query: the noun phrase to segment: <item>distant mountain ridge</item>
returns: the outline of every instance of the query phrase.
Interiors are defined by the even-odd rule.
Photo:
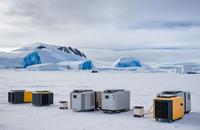
[[[56,45],[52,45],[44,43],[35,43],[33,44],[32,44],[28,46],[22,47],[18,49],[14,50],[15,51],[21,50],[25,51],[37,49],[43,50],[44,49],[50,49],[54,50],[56,49],[66,53],[77,55],[81,56],[79,57],[83,57],[87,58],[85,54],[76,48],[73,48],[69,46],[70,47]]]
[[[76,48],[61,46],[53,45],[42,43],[37,43],[27,46],[23,47],[13,50],[9,52],[0,52],[0,66],[3,67],[14,67],[25,68],[28,66],[36,64],[49,63],[55,63],[67,61],[77,61],[87,59],[86,55],[82,52]]]

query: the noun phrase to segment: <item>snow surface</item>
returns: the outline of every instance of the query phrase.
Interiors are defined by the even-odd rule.
[[[133,73],[130,71],[104,71],[94,74],[89,71],[54,71],[48,72],[40,71],[42,72],[28,71],[0,70],[0,130],[58,130],[62,129],[71,130],[131,130],[170,130],[168,129],[177,130],[200,130],[200,109],[199,100],[200,86],[199,88],[200,80],[200,75],[193,75],[158,73]],[[192,109],[191,113],[185,115],[185,117],[181,120],[176,121],[172,123],[160,122],[156,122],[152,117],[152,115],[148,115],[143,118],[133,118],[133,111],[115,114],[105,114],[100,111],[88,112],[74,112],[71,110],[59,110],[59,100],[65,100],[69,101],[70,93],[73,89],[82,89],[102,90],[116,88],[120,89],[121,88],[126,89],[131,91],[131,106],[140,105],[144,105],[146,112],[152,104],[153,99],[159,91],[168,90],[186,90],[191,92],[192,96]],[[54,92],[54,105],[42,107],[35,107],[30,104],[20,104],[12,105],[7,102],[7,92],[12,89],[41,90],[49,90]]]
[[[74,130],[151,130],[200,130],[200,107],[199,103],[200,97],[199,98],[200,88],[199,86],[200,82],[200,74],[193,75],[170,73],[151,73],[158,71],[154,67],[165,64],[171,65],[172,64],[177,64],[187,62],[195,63],[200,61],[200,50],[125,50],[118,51],[110,50],[82,49],[82,50],[94,63],[96,68],[100,67],[107,71],[100,71],[94,74],[89,71],[72,70],[64,71],[36,71],[14,70],[6,70],[0,69],[0,130],[55,130],[59,129]],[[89,89],[98,90],[113,89],[111,88],[120,89],[126,89],[131,91],[131,107],[138,105],[144,106],[146,112],[152,104],[153,100],[157,93],[166,90],[183,90],[190,91],[192,95],[191,97],[192,101],[192,111],[181,120],[176,121],[172,123],[160,122],[156,122],[152,117],[152,115],[148,115],[143,118],[133,118],[133,111],[115,114],[105,114],[100,111],[88,112],[74,112],[71,110],[59,110],[59,101],[64,100],[69,101],[71,91],[75,89]],[[42,107],[35,107],[30,104],[20,104],[12,105],[7,102],[7,92],[13,89],[40,90],[49,90],[54,92],[54,105]],[[116,68],[110,67],[120,56],[133,56],[139,58],[142,63],[149,64],[147,65],[141,65],[147,69],[149,69],[148,73],[137,73],[134,71],[112,71]]]
[[[54,63],[47,63],[43,64],[40,64],[34,65],[27,67],[27,70],[32,71],[59,71],[60,70],[60,66]]]

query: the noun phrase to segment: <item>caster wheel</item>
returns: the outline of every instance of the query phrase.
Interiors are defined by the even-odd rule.
[[[173,121],[172,120],[168,120],[168,123],[172,123]]]

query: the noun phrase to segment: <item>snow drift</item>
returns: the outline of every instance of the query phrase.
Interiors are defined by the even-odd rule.
[[[87,59],[87,58],[84,53],[75,48],[69,47],[60,46],[44,44],[45,43],[36,43],[38,44],[33,44],[29,46],[23,47],[12,51],[8,53],[9,52],[0,52],[0,66],[2,67],[6,67],[25,68],[31,65],[47,63],[56,63],[66,61],[78,61]]]
[[[182,74],[183,72],[183,66],[179,65],[161,65],[163,66],[159,66],[159,69],[165,72],[170,73],[177,73]]]
[[[161,70],[163,70],[169,72],[173,72],[181,74],[199,74],[200,70],[200,63],[198,62],[181,62],[183,63],[168,64],[162,64],[157,67]]]
[[[32,65],[27,67],[27,70],[32,71],[54,71],[69,70],[89,70],[93,68],[94,66],[91,60],[83,60],[81,61],[67,61],[56,63],[48,63],[40,64]]]
[[[114,63],[114,67],[142,67],[141,63],[140,63],[139,59],[137,59],[133,57],[129,56],[131,57],[122,57],[119,59]]]
[[[186,74],[198,74],[200,71],[200,63],[198,62],[185,62],[183,63],[178,63],[178,65],[182,65],[183,67],[183,73]]]
[[[92,61],[90,60],[84,60],[82,61],[67,61],[58,63],[59,66],[63,69],[69,69],[84,70],[89,70],[95,67],[94,66],[94,65]]]
[[[54,63],[44,63],[46,64],[42,64],[32,65],[27,67],[27,70],[32,71],[59,71],[60,69],[59,65],[58,65]]]

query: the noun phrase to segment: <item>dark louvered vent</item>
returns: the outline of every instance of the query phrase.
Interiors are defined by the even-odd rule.
[[[161,101],[157,100],[159,101],[155,101],[155,117],[157,118],[164,119],[168,119],[168,102],[164,101]]]
[[[96,105],[95,104],[95,94],[93,92],[90,96],[91,101],[90,104],[92,106]]]
[[[42,104],[44,105],[48,105],[49,104],[49,100],[48,96],[50,95],[46,94],[43,94],[42,97]]]

